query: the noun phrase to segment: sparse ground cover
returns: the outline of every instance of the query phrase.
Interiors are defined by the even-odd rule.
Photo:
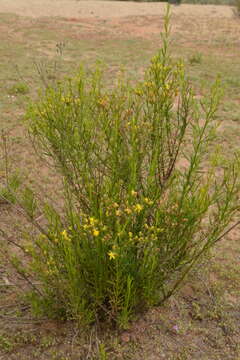
[[[105,359],[109,358],[118,359],[229,359],[236,360],[240,358],[240,266],[239,231],[236,230],[214,249],[211,260],[210,257],[193,273],[180,293],[169,300],[164,306],[154,309],[135,321],[131,329],[119,334],[113,332],[102,335],[100,328],[95,328],[87,334],[77,328],[73,323],[63,324],[45,319],[33,319],[23,299],[20,303],[16,295],[18,289],[24,289],[24,282],[16,277],[6,260],[2,256],[0,263],[0,359]],[[126,68],[130,78],[134,81],[142,76],[143,70],[160,44],[159,34],[162,29],[163,16],[147,16],[107,19],[47,18],[29,18],[8,14],[0,14],[0,51],[1,56],[0,75],[0,84],[1,130],[7,131],[10,137],[12,169],[22,170],[27,177],[34,179],[34,186],[42,191],[50,190],[53,197],[57,198],[56,174],[42,165],[36,157],[26,134],[24,123],[24,113],[30,98],[35,98],[41,85],[37,68],[46,81],[53,81],[56,77],[70,75],[76,71],[80,62],[90,67],[99,59],[108,64],[109,82],[122,65]],[[220,73],[225,92],[218,116],[221,121],[219,132],[219,144],[223,144],[229,157],[239,144],[240,100],[239,96],[240,80],[239,53],[240,23],[238,19],[220,17],[199,16],[191,15],[172,15],[173,55],[184,57],[192,84],[198,87],[197,91],[200,97],[208,88],[210,82]],[[1,222],[8,228],[16,242],[21,242],[14,235],[23,219],[6,204],[0,204],[0,212]],[[62,56],[58,56],[56,44],[64,43]],[[1,175],[3,180],[4,167],[1,167]],[[16,224],[12,226],[13,217]],[[1,242],[2,247],[7,245]]]

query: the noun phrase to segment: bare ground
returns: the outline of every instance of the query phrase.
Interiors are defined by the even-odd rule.
[[[12,13],[23,16],[27,16],[35,18],[45,16],[53,17],[56,16],[60,17],[89,18],[101,18],[101,19],[117,17],[152,15],[163,15],[166,5],[167,4],[160,2],[146,3],[111,1],[92,1],[70,0],[19,0],[13,1],[5,0],[1,0],[0,5],[0,13]],[[228,6],[200,5],[194,5],[184,4],[178,7],[173,7],[172,11],[174,15],[186,15],[203,16],[209,18],[217,17],[226,18],[231,18],[233,14],[232,8]]]

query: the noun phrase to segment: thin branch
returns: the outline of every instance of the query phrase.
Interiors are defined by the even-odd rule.
[[[224,237],[229,233],[235,228],[239,225],[240,225],[240,220],[239,220],[235,223],[227,230],[214,241],[214,244],[221,240],[222,240],[223,236]]]
[[[204,252],[208,249],[209,245],[207,242],[195,257],[188,267],[179,279],[178,279],[173,287],[160,302],[159,304],[161,303],[173,295],[179,287],[182,282],[186,277],[190,271],[193,267]],[[239,220],[235,223],[227,230],[221,235],[212,243],[210,244],[214,244],[219,241],[229,233],[240,224],[240,220]]]
[[[9,243],[19,248],[25,253],[26,253],[26,250],[20,245],[13,240],[12,241],[11,237],[8,237],[6,233],[5,234],[4,230],[0,229],[1,236]]]

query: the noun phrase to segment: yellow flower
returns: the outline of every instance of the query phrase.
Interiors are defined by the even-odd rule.
[[[136,196],[137,194],[137,192],[133,190],[132,189],[131,194],[132,196]]]
[[[62,233],[63,238],[64,237],[67,237],[67,231],[65,229]]]
[[[142,211],[143,210],[143,206],[141,204],[137,204],[134,206],[134,210],[138,213]]]
[[[100,233],[99,230],[95,229],[93,229],[93,236],[97,237],[99,234]]]
[[[110,251],[109,250],[108,255],[110,259],[111,260],[116,258],[117,254],[116,252]]]
[[[65,240],[71,241],[69,240],[71,240],[68,235],[66,230],[63,230],[63,232],[61,234]]]
[[[92,217],[89,218],[89,222],[91,225],[95,225],[94,224],[96,221],[97,220]]]

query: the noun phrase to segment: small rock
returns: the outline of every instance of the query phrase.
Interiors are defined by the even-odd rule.
[[[121,340],[124,342],[129,342],[130,340],[130,334],[126,332],[121,335]]]

